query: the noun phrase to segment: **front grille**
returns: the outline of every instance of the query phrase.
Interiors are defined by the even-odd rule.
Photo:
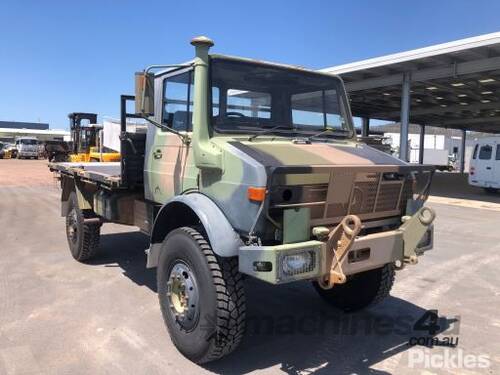
[[[354,214],[365,220],[401,215],[406,206],[406,201],[412,197],[412,177],[410,173],[398,173],[383,171],[371,172],[347,170],[337,171],[333,170],[329,177],[329,182],[315,185],[275,186],[271,188],[271,214],[278,209],[307,206],[311,211],[311,225],[321,225],[339,223],[347,214]]]

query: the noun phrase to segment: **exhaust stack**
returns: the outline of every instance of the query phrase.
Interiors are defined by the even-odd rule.
[[[194,88],[193,113],[193,130],[192,143],[195,165],[199,168],[221,169],[221,152],[215,145],[210,142],[209,128],[212,109],[211,106],[209,92],[209,74],[208,70],[209,58],[208,51],[215,44],[210,38],[203,36],[192,38],[191,43],[195,48],[194,73],[195,71]]]

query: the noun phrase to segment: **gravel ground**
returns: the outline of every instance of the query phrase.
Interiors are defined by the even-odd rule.
[[[435,249],[425,255],[418,265],[406,268],[398,273],[392,296],[376,307],[353,315],[345,315],[325,305],[307,282],[274,287],[249,279],[245,285],[248,301],[249,331],[239,350],[219,362],[200,367],[184,359],[172,345],[163,324],[157,301],[154,270],[145,269],[147,239],[133,228],[108,224],[104,226],[100,254],[96,260],[88,264],[81,264],[72,260],[66,243],[63,220],[59,215],[59,192],[43,161],[17,160],[0,160],[0,344],[0,374],[197,374],[204,373],[227,374],[332,374],[336,373],[415,374],[500,373],[500,232],[498,226],[500,215],[497,211],[453,205],[430,203],[437,211]],[[409,327],[429,309],[438,309],[440,317],[437,335],[442,338],[452,335],[459,338],[458,347],[454,349],[414,347],[407,346],[408,338],[422,333],[388,328],[387,322]],[[488,355],[489,368],[452,368],[457,361],[442,369],[419,360],[448,355]],[[379,329],[385,321],[387,329]]]

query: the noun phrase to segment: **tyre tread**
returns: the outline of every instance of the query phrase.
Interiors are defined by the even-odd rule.
[[[213,251],[210,245],[200,231],[191,227],[182,227],[180,229],[193,238],[198,245],[206,259],[212,276],[217,295],[217,316],[213,344],[204,357],[197,361],[199,363],[204,363],[216,360],[232,352],[240,343],[243,337],[245,328],[246,304],[243,283],[243,278],[238,269],[238,261],[236,257],[226,258],[218,257]]]

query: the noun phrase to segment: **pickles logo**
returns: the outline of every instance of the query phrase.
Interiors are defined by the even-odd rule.
[[[490,357],[486,354],[474,355],[476,354],[466,354],[462,349],[452,350],[448,348],[444,348],[442,352],[438,353],[434,352],[427,348],[411,348],[408,353],[408,368],[415,368],[422,367],[430,369],[485,369],[491,367],[491,362]]]

